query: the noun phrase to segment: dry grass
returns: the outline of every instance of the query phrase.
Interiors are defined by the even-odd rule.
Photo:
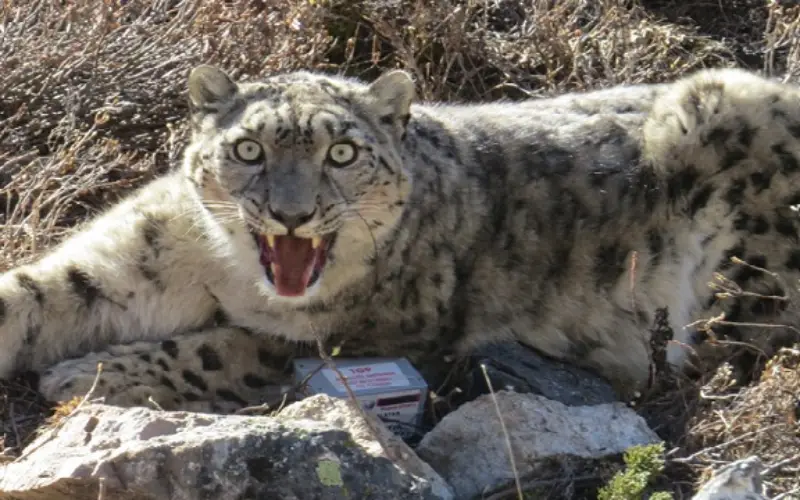
[[[624,83],[665,81],[700,67],[743,65],[795,80],[800,74],[800,8],[785,6],[786,1],[748,0],[686,2],[675,0],[247,0],[3,0],[0,10],[0,271],[25,262],[65,237],[78,223],[176,163],[185,140],[185,78],[191,67],[204,61],[220,65],[238,77],[253,77],[302,67],[371,78],[387,67],[402,67],[414,73],[422,98],[461,101],[501,98],[513,99]],[[665,481],[680,497],[701,474],[704,467],[728,461],[755,450],[772,466],[800,453],[796,421],[790,422],[792,395],[800,393],[796,355],[785,352],[757,385],[728,394],[722,374],[713,379],[698,400],[696,387],[688,386],[651,403],[644,411],[661,412],[661,423],[670,416],[690,422],[686,432],[676,434],[674,426],[661,426],[659,431],[681,450],[670,458],[693,457],[670,463]],[[19,447],[48,411],[24,379],[4,384],[0,406],[5,445]],[[787,463],[767,477],[772,496],[798,488],[797,464]]]
[[[685,449],[698,450],[676,461],[692,466],[703,480],[708,478],[709,467],[740,459],[750,455],[758,455],[765,462],[765,487],[771,495],[793,491],[800,497],[800,398],[800,349],[782,349],[769,363],[757,384],[741,389],[736,388],[728,365],[723,365],[701,391],[700,404],[685,433]]]

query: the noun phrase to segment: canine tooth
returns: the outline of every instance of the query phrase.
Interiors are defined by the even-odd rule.
[[[274,277],[277,273],[277,267],[275,263],[270,263],[270,267],[273,274]]]
[[[312,248],[314,249],[318,248],[321,244],[322,242],[322,238],[317,236],[316,236],[312,238]]]
[[[268,244],[270,248],[274,248],[275,244],[275,235],[271,234],[267,234],[266,236],[267,238]]]

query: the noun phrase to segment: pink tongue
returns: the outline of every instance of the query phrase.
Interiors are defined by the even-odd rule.
[[[304,294],[314,266],[316,252],[312,247],[312,239],[299,238],[291,236],[276,236],[272,262],[273,266],[274,283],[278,293],[283,296],[299,296]]]

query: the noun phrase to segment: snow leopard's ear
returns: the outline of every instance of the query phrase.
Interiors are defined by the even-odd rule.
[[[381,123],[392,128],[399,138],[403,138],[410,115],[410,107],[415,95],[414,82],[409,74],[401,70],[392,70],[382,75],[368,87],[367,94],[370,98],[373,109],[378,113]]]
[[[193,113],[211,113],[218,112],[235,97],[238,91],[236,83],[221,69],[208,65],[201,65],[194,68],[190,73],[188,80],[189,99]]]

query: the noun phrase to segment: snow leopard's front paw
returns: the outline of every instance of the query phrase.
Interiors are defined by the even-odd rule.
[[[220,327],[157,342],[141,342],[110,346],[107,350],[60,362],[44,372],[40,379],[39,389],[43,396],[53,402],[68,401],[75,397],[101,398],[107,404],[122,406],[145,406],[167,410],[178,410],[229,413],[246,406],[280,402],[292,378],[289,371],[292,349],[272,339],[249,334],[240,329]]]
[[[151,364],[138,357],[119,357],[107,352],[100,352],[62,362],[45,371],[40,378],[39,391],[48,401],[61,403],[77,398],[86,398],[90,400],[123,407],[144,406],[168,410],[183,409],[191,409],[197,411],[210,411],[210,401],[187,401],[186,397],[178,394],[176,386],[170,381],[170,377],[164,373],[163,367]]]

